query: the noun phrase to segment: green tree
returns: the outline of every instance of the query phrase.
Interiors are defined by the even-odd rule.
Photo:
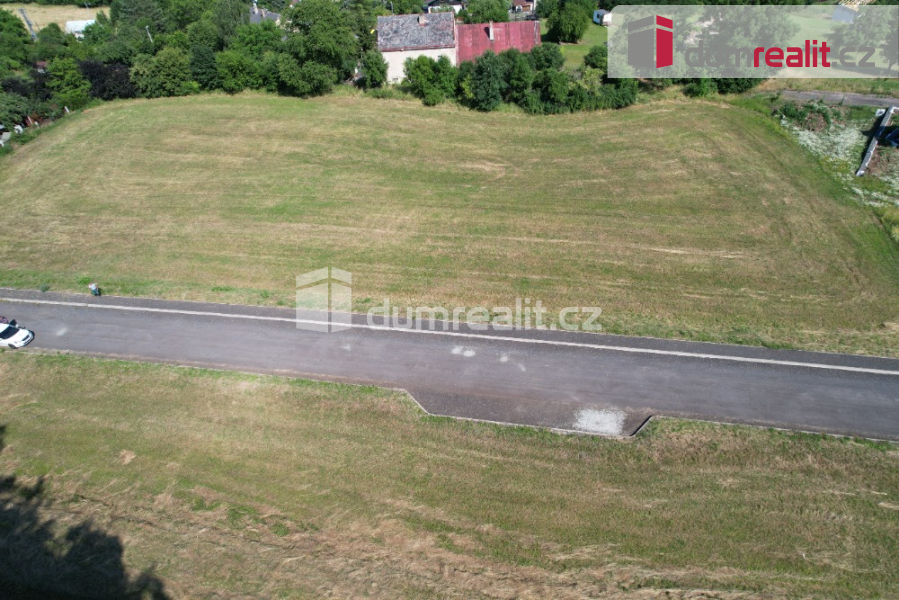
[[[541,101],[544,106],[544,111],[548,113],[556,113],[563,112],[566,107],[566,103],[569,93],[569,88],[570,78],[565,72],[556,70],[545,70],[538,73],[535,79],[534,88],[539,94]]]
[[[190,59],[187,53],[182,50],[173,48],[164,48],[155,56],[141,55],[137,57],[131,74],[133,82],[142,95],[149,98],[184,95],[191,92],[191,81]]]
[[[329,67],[342,78],[349,76],[355,67],[358,55],[358,43],[348,22],[346,14],[340,10],[339,5],[331,0],[304,0],[284,14],[281,20],[286,20],[286,27],[291,34],[288,38],[288,50],[302,63],[312,61],[320,63]]]
[[[560,5],[559,0],[539,0],[537,7],[535,12],[540,19],[547,20],[554,16],[559,9]]]
[[[235,37],[228,50],[238,50],[246,55],[259,59],[267,52],[277,52],[281,50],[283,33],[277,25],[271,20],[265,20],[259,24],[247,24],[239,26],[236,31]]]
[[[504,64],[504,70],[506,74],[506,80],[505,99],[510,102],[517,103],[521,102],[529,90],[530,90],[534,80],[534,72],[527,57],[516,49],[510,49],[503,52],[499,55]]]
[[[151,31],[162,33],[170,31],[171,27],[168,14],[161,4],[155,0],[113,0],[110,7],[110,18],[114,26],[123,25],[131,25],[143,29],[148,26]]]
[[[430,106],[439,104],[455,93],[458,72],[446,56],[442,56],[436,61],[426,56],[420,56],[414,59],[407,59],[405,66],[406,79],[404,84],[409,91],[423,100],[424,104]]]
[[[475,109],[483,111],[492,111],[501,104],[505,87],[505,75],[503,61],[489,49],[476,60],[472,80],[472,89],[473,97],[472,104]]]
[[[188,35],[183,31],[175,31],[169,34],[161,34],[156,37],[157,45],[164,47],[171,47],[178,48],[187,52],[192,47]]]
[[[22,123],[27,115],[30,114],[31,103],[29,99],[17,94],[7,93],[0,91],[0,123],[4,124],[11,131],[14,125]]]
[[[30,37],[22,21],[10,12],[0,9],[0,76],[5,76],[14,71],[22,69],[28,63],[33,47]]]
[[[365,52],[362,58],[361,65],[362,74],[361,83],[362,87],[369,89],[380,87],[386,82],[387,76],[388,65],[379,51],[373,49]]]
[[[381,0],[343,0],[343,8],[347,13],[350,26],[355,35],[362,53],[376,48],[376,37],[374,31],[376,27],[376,17],[385,13],[384,6]]]
[[[599,70],[604,74],[608,72],[608,49],[606,45],[598,45],[591,47],[584,59],[584,63],[585,67]]]
[[[216,60],[216,55],[210,47],[203,45],[192,47],[190,58],[190,69],[192,78],[204,89],[209,90],[217,89],[219,86],[219,81]]]
[[[207,0],[169,0],[169,12],[171,19],[177,28],[184,30],[191,24],[199,20],[208,6]]]
[[[583,8],[573,3],[566,3],[557,13],[550,18],[549,23],[549,36],[556,41],[571,43],[578,43],[585,33],[590,23],[589,17],[584,13]]]
[[[216,54],[216,64],[218,79],[222,89],[228,93],[237,93],[248,88],[252,89],[261,87],[262,83],[261,72],[256,60],[235,50],[227,50]]]
[[[301,97],[325,94],[331,90],[334,84],[336,73],[331,67],[315,62],[308,62],[300,66],[294,57],[285,53],[278,55],[277,65],[278,88],[281,93]]]
[[[99,47],[111,40],[114,34],[114,27],[105,12],[98,12],[94,23],[86,27],[83,34],[82,42],[87,45],[93,47]]]
[[[551,43],[544,43],[534,47],[528,55],[535,71],[540,71],[550,69],[557,70],[561,68],[564,63],[564,58],[562,54],[561,49],[557,44]]]
[[[188,38],[192,48],[200,45],[209,47],[212,51],[219,51],[222,47],[222,38],[218,28],[210,19],[202,19],[190,25],[187,29]]]
[[[392,14],[402,15],[403,14],[414,14],[421,13],[423,4],[422,0],[389,0],[390,4],[388,5],[392,7]]]
[[[114,63],[129,65],[133,63],[134,58],[138,53],[137,49],[126,41],[118,38],[115,38],[106,42],[96,49],[95,54],[97,59],[107,64]]]
[[[35,59],[42,61],[50,61],[58,57],[66,57],[70,54],[67,46],[68,42],[66,34],[62,30],[56,23],[50,23],[41,29],[38,35],[35,47]]]
[[[486,23],[490,21],[499,22],[505,22],[509,21],[509,17],[508,6],[505,0],[470,0],[466,8],[467,12],[465,18],[465,23]]]
[[[82,75],[76,62],[70,58],[57,58],[49,63],[48,68],[49,77],[47,84],[53,93],[53,100],[61,107],[67,107],[71,110],[83,107],[90,99],[90,92],[91,86],[88,80]]]
[[[249,2],[245,0],[214,0],[211,11],[211,21],[218,29],[220,38],[222,39],[225,46],[229,45],[236,34],[237,29],[242,25],[249,23],[250,13]]]

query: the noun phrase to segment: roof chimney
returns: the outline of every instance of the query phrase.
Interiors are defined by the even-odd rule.
[[[494,41],[494,25],[492,21],[492,19],[489,23],[488,28],[488,33],[489,39],[490,41]]]
[[[427,16],[424,14],[419,14],[418,19],[419,25],[424,26],[428,24]]]

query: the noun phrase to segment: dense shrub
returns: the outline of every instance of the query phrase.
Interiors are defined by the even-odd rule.
[[[111,100],[121,98],[132,98],[137,95],[137,91],[130,79],[130,70],[126,65],[118,64],[107,65],[94,60],[80,62],[79,67],[82,74],[90,84],[90,96],[103,100]]]
[[[218,71],[217,67],[215,54],[211,47],[203,45],[192,47],[190,57],[190,67],[191,75],[196,82],[200,85],[202,89],[210,90],[217,89],[219,85]]]
[[[415,59],[407,59],[404,70],[406,76],[405,87],[414,95],[422,99],[425,104],[429,106],[439,104],[455,93],[458,73],[447,57],[442,56],[436,61],[426,56],[420,56]]]
[[[761,79],[753,78],[715,78],[715,83],[717,91],[721,93],[741,93],[747,91],[762,81]]]
[[[246,55],[236,50],[227,50],[216,54],[215,58],[217,75],[219,84],[226,93],[237,93],[249,88],[253,89],[262,87],[262,78],[258,62]]]
[[[592,47],[584,57],[584,65],[587,67],[600,70],[604,74],[608,72],[607,61],[608,63],[608,48],[604,45],[597,45]]]
[[[489,49],[476,60],[472,78],[472,108],[483,111],[491,111],[498,107],[503,99],[503,93],[507,87],[505,79],[506,75],[505,66],[502,60]]]
[[[31,103],[28,98],[12,93],[0,92],[0,124],[2,124],[11,130],[13,126],[24,122],[26,116],[30,114],[31,110]]]
[[[332,89],[335,79],[335,70],[325,65],[314,62],[307,62],[301,66],[293,57],[287,54],[280,54],[277,59],[277,69],[276,73],[278,90],[282,93],[301,97],[326,93]]]
[[[81,73],[76,62],[70,58],[57,58],[48,65],[49,78],[47,84],[53,93],[53,99],[60,108],[66,107],[72,110],[83,107],[90,99],[91,85]]]
[[[191,93],[193,86],[187,85],[192,79],[190,64],[190,58],[187,53],[182,50],[174,48],[164,48],[155,56],[141,55],[136,58],[130,74],[133,82],[141,94],[149,98],[184,95]]]
[[[550,69],[561,69],[564,63],[564,58],[562,54],[561,49],[557,44],[551,43],[544,43],[532,49],[529,55],[534,70],[539,71]]]
[[[684,91],[688,96],[704,98],[714,94],[718,91],[714,80],[705,78],[694,80],[685,86]]]
[[[361,64],[361,74],[360,85],[366,89],[371,89],[380,87],[387,81],[387,76],[388,66],[381,53],[376,50],[368,50],[363,56]]]

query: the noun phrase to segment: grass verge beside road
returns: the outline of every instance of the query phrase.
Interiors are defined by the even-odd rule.
[[[764,81],[757,87],[752,89],[749,93],[768,92],[775,92],[781,90],[840,92],[889,96],[899,99],[899,79],[894,78],[886,79],[803,79],[795,78],[769,79]]]
[[[0,239],[0,285],[82,291],[94,280],[108,293],[240,303],[293,305],[296,276],[329,265],[353,272],[354,309],[363,312],[389,298],[393,306],[514,307],[516,298],[540,299],[553,316],[565,307],[600,306],[606,332],[891,355],[899,353],[899,252],[870,210],[858,203],[768,117],[726,105],[694,102],[658,103],[619,111],[540,117],[504,113],[482,114],[450,106],[427,108],[416,103],[347,96],[302,100],[250,94],[113,103],[77,114],[0,161],[0,207],[10,220],[10,233]]]
[[[899,453],[894,445],[739,427],[661,419],[635,439],[623,441],[500,427],[424,416],[404,394],[380,389],[73,357],[0,353],[1,409],[6,448],[0,454],[0,475],[17,477],[17,486],[44,482],[40,520],[52,519],[62,549],[66,528],[88,521],[124,544],[124,561],[131,570],[153,571],[173,597],[307,597],[333,592],[338,597],[480,598],[522,596],[573,598],[617,595],[639,589],[641,598],[681,597],[689,590],[707,590],[708,597],[745,598],[777,596],[847,598],[888,596],[899,587]],[[11,522],[24,498],[8,492],[0,490],[0,544],[34,549]],[[0,580],[21,568],[32,569],[36,584],[53,585],[59,573],[41,572],[34,556],[2,554]]]

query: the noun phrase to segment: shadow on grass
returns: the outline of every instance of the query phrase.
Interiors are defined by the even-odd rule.
[[[70,527],[63,533],[53,520],[41,516],[42,509],[49,501],[45,498],[43,477],[32,486],[18,483],[15,476],[0,476],[0,589],[5,600],[63,600],[79,598],[140,599],[162,600],[167,598],[162,581],[149,570],[131,578],[123,561],[124,548],[119,538],[106,533],[87,521]],[[0,453],[4,447],[5,425],[0,425]]]

